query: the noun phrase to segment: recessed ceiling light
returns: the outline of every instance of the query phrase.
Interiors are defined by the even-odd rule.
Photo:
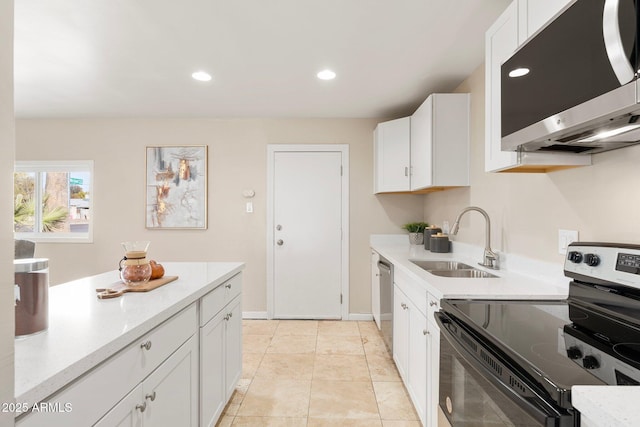
[[[519,68],[517,68],[515,69],[510,71],[508,75],[513,78],[527,75],[530,71],[530,69],[523,67]]]
[[[206,82],[211,80],[212,76],[208,73],[204,71],[197,71],[193,73],[192,74],[192,78],[196,80]]]
[[[337,74],[333,71],[328,69],[326,69],[317,73],[317,77],[322,80],[331,80],[335,78]]]

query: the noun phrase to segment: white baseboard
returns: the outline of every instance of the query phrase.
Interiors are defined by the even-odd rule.
[[[343,320],[354,321],[373,321],[373,317],[372,314],[364,313],[350,313],[348,318]],[[267,311],[246,311],[242,314],[244,319],[267,319]]]
[[[373,315],[369,313],[350,313],[348,319],[346,320],[357,321],[373,321]]]
[[[265,311],[251,311],[249,312],[244,312],[242,313],[243,319],[267,319],[267,312]]]

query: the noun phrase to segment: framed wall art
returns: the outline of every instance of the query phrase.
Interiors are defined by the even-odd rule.
[[[146,229],[207,229],[207,146],[147,146],[146,151]]]

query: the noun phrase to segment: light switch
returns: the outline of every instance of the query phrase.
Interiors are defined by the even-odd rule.
[[[565,255],[567,252],[567,248],[569,244],[578,241],[578,231],[574,230],[566,230],[560,229],[558,235],[558,249],[560,254]]]
[[[251,202],[247,202],[246,205],[246,213],[253,213],[253,203]]]

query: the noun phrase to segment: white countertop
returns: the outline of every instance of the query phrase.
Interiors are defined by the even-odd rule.
[[[640,425],[640,406],[637,405],[640,400],[640,387],[636,386],[574,386],[572,389],[572,403],[581,413],[582,418],[587,421],[589,426],[608,427],[630,427]]]
[[[501,270],[492,270],[478,265],[483,256],[483,248],[453,242],[453,253],[433,253],[424,249],[422,245],[410,245],[407,235],[371,235],[370,240],[370,247],[394,264],[395,268],[401,267],[408,274],[425,285],[426,290],[436,298],[505,299],[565,299],[568,295],[568,279],[563,276],[563,266],[513,256],[507,257],[501,254]],[[497,278],[458,278],[442,277],[431,274],[414,264],[409,260],[456,260],[498,276]]]
[[[101,300],[96,297],[96,288],[107,288],[119,280],[118,271],[113,271],[51,287],[49,291],[49,327],[47,331],[15,341],[15,396],[18,403],[37,403],[99,364],[132,342],[203,296],[243,269],[244,263],[216,262],[184,262],[179,263],[163,262],[167,276],[179,276],[178,279],[149,292],[127,293],[117,298]]]

